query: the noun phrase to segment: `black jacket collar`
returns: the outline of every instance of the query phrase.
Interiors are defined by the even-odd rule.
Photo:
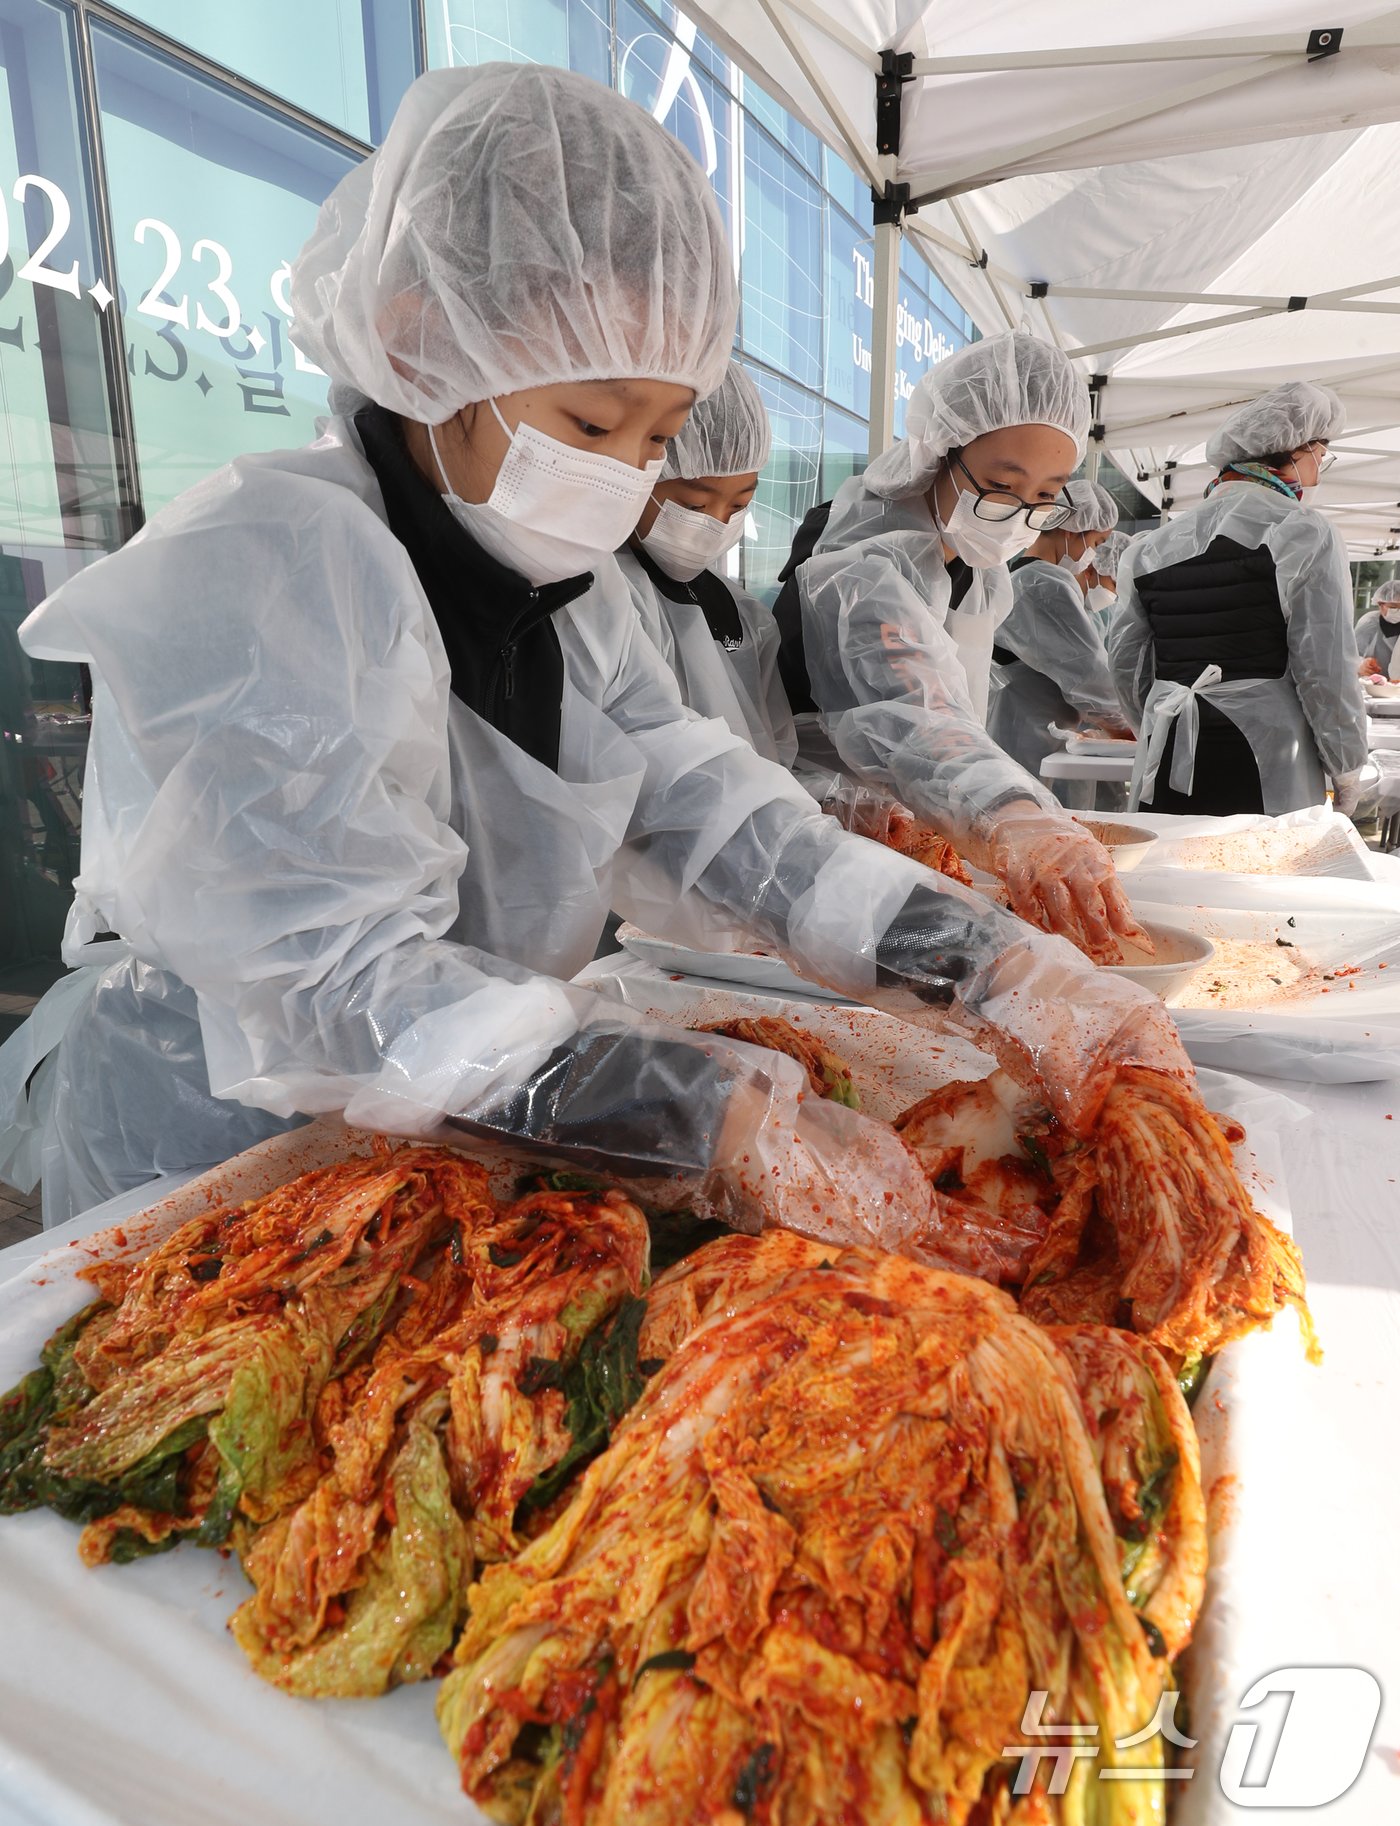
[[[670,601],[700,606],[712,637],[727,651],[737,650],[744,643],[744,628],[734,596],[722,579],[711,570],[703,570],[693,579],[683,582],[671,578],[651,557],[639,543],[634,541],[629,548],[642,569],[660,593]]]
[[[557,768],[564,662],[551,617],[590,588],[591,573],[538,587],[485,551],[458,521],[435,488],[419,472],[407,450],[398,418],[373,404],[359,412],[353,422],[381,490],[390,529],[407,550],[438,625],[451,667],[453,694],[544,764]]]

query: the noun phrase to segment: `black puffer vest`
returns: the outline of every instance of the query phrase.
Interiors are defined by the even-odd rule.
[[[1274,560],[1267,546],[1247,547],[1225,536],[1217,536],[1204,551],[1173,566],[1137,574],[1133,582],[1152,631],[1156,679],[1191,685],[1209,664],[1220,665],[1224,681],[1282,677],[1288,669],[1287,627],[1279,602]]]

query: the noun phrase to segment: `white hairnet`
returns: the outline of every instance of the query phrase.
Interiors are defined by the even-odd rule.
[[[1372,598],[1372,605],[1378,608],[1400,604],[1400,578],[1394,578],[1381,583],[1376,589]]]
[[[1116,526],[1118,518],[1118,505],[1108,490],[1096,482],[1086,479],[1074,479],[1066,485],[1065,493],[1074,505],[1074,512],[1065,524],[1056,530],[1085,533],[1110,531]]]
[[[720,387],[696,405],[682,431],[670,440],[660,480],[738,476],[762,470],[771,448],[771,432],[767,413],[756,385],[738,364],[731,361]]]
[[[1116,578],[1119,559],[1130,542],[1130,535],[1123,531],[1115,530],[1095,549],[1094,568],[1101,577]]]
[[[1316,440],[1334,438],[1345,429],[1345,410],[1338,396],[1327,387],[1303,381],[1288,381],[1234,411],[1206,443],[1206,459],[1220,469],[1235,461],[1252,461],[1275,453],[1290,452]]]
[[[543,384],[592,379],[650,378],[710,392],[722,381],[737,310],[731,253],[710,186],[690,154],[644,111],[591,79],[555,68],[501,63],[429,72],[409,87],[380,149],[335,186],[292,270],[295,342],[333,377],[333,403],[346,410],[348,391],[422,422],[439,423],[467,403]]]
[[[1024,332],[1010,332],[970,344],[939,363],[919,380],[907,405],[906,438],[869,464],[864,480],[873,493],[889,497],[925,489],[947,453],[991,432],[1029,424],[1047,425],[1062,431],[1074,441],[1074,465],[1082,459],[1091,420],[1091,406],[1087,385],[1061,350]]]

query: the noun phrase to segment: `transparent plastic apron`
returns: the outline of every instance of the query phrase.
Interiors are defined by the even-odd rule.
[[[446,936],[566,981],[591,960],[611,904],[613,874],[644,777],[646,767],[634,744],[565,678],[558,772],[537,761],[454,698],[448,713],[454,827],[468,843],[469,857],[459,887],[459,914]]]
[[[1154,684],[1145,703],[1129,805],[1135,810],[1152,795],[1173,724],[1178,729],[1168,781],[1173,790],[1187,795],[1193,790],[1199,727],[1199,699],[1203,699],[1227,717],[1248,741],[1258,766],[1266,814],[1276,816],[1326,801],[1326,776],[1307,720],[1290,678],[1223,682],[1220,667],[1211,664],[1189,686],[1161,680]]]
[[[1050,733],[1051,722],[1070,727],[1079,720],[1079,712],[1070,706],[1053,680],[1023,662],[993,665],[991,702],[987,720],[988,731],[1009,756],[1039,781],[1041,762],[1062,749],[1061,741]],[[1095,807],[1096,782],[1087,779],[1047,782],[1057,799],[1071,810],[1089,810]]]
[[[748,629],[739,648],[727,652],[713,635],[699,604],[677,603],[656,596],[641,614],[643,627],[674,672],[683,701],[701,716],[719,719],[766,758],[777,759],[773,737],[766,718],[757,638]]]
[[[981,575],[977,573],[961,606],[946,611],[945,626],[958,651],[974,710],[979,720],[985,725],[988,713],[993,652],[996,630],[1012,606],[1009,593],[1000,613],[997,605],[988,600]]]
[[[28,1022],[0,1050],[0,1178],[27,1187],[44,1178],[45,1222],[52,1224],[165,1173],[214,1164],[300,1122],[211,1094],[195,993],[174,974],[139,961],[122,940],[91,942],[102,923],[98,912],[79,899],[71,911],[63,956],[75,968],[42,998]],[[645,771],[634,745],[566,680],[561,721],[561,773],[537,762],[454,698],[448,706],[453,828],[468,841],[469,854],[459,886],[459,913],[448,935],[547,974],[569,978],[591,958],[609,906],[612,871]],[[567,777],[583,770],[596,773],[586,781]]]

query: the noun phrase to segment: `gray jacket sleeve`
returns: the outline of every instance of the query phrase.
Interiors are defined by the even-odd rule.
[[[1118,700],[1128,721],[1135,730],[1140,730],[1144,705],[1155,681],[1155,664],[1149,624],[1136,590],[1133,571],[1134,550],[1131,546],[1119,564],[1117,605],[1108,635],[1107,648],[1109,665]]]
[[[1118,698],[1102,637],[1077,582],[1064,572],[1045,563],[1032,563],[1013,573],[1014,607],[997,632],[997,645],[1010,651],[1035,671],[1050,679],[1071,705],[1089,717],[1119,716]]]
[[[1365,762],[1368,750],[1365,699],[1358,675],[1359,661],[1352,618],[1352,582],[1344,547],[1336,530],[1317,512],[1305,508],[1291,513],[1270,532],[1267,542],[1274,556],[1280,604],[1287,623],[1292,679],[1324,765],[1334,779],[1356,772]]]

